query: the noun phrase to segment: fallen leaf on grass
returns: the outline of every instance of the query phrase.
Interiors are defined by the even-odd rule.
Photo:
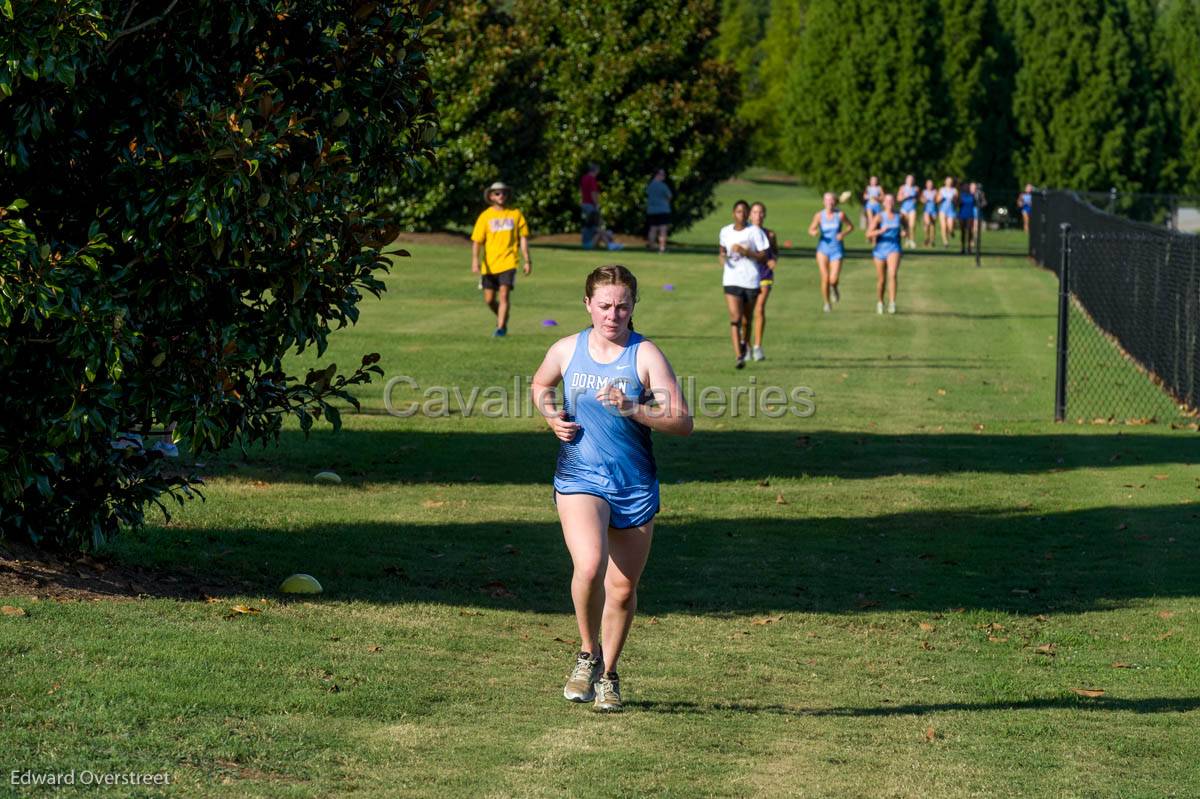
[[[1172,629],[1156,637],[1156,640],[1162,641],[1174,636],[1174,634],[1179,631],[1176,629]]]
[[[749,636],[751,632],[747,631],[739,630],[731,634],[730,638],[739,638]]]
[[[992,643],[1003,643],[1009,641],[1009,637],[998,637],[990,635],[988,637],[988,641]]]
[[[1035,616],[1035,619],[1040,622],[1049,622],[1049,617],[1043,614],[1038,614],[1040,615]]]
[[[789,504],[785,499],[781,493],[776,496],[776,504],[781,505],[785,505]]]
[[[6,605],[5,605],[0,608],[0,613],[7,616],[26,616],[26,611],[22,608]]]
[[[427,509],[438,508],[443,507],[447,503],[443,500],[424,500],[422,503],[422,507]]]
[[[933,742],[936,738],[937,735],[935,730],[932,726],[925,729],[925,738],[926,742]]]
[[[935,626],[933,624],[926,622],[921,622],[918,627],[923,631],[927,632],[931,632],[935,630]]]
[[[553,641],[560,643],[567,644],[571,646],[575,646],[577,642],[573,639],[568,640],[561,637],[553,637]]]
[[[932,651],[934,647],[932,645],[928,640],[921,640],[921,648],[926,651]]]
[[[1111,668],[1118,669],[1132,669],[1136,667],[1132,664],[1124,662],[1116,661],[1111,664]]]
[[[1052,643],[1048,643],[1046,644],[1042,644],[1036,647],[1035,652],[1038,654],[1049,656],[1056,656],[1056,644]]]
[[[1172,618],[1176,614],[1172,611],[1164,610],[1160,611],[1156,614],[1158,618],[1163,619],[1168,619]]]
[[[651,617],[644,622],[645,625],[656,625],[660,623],[656,617]]]
[[[484,615],[482,612],[474,610],[463,610],[459,612],[459,616],[480,616]]]
[[[783,620],[783,614],[776,616],[771,616],[753,619],[750,624],[757,626],[762,626],[774,623]]]
[[[225,618],[234,618],[240,615],[251,615],[260,614],[262,610],[246,605],[235,605],[230,608],[230,613],[225,616]]]
[[[938,388],[936,393],[940,396],[944,396],[948,395],[946,390],[942,388]]]
[[[1165,480],[1169,479],[1169,474],[1156,474],[1151,477],[1156,480]]]
[[[1077,695],[1084,697],[1093,698],[1102,697],[1105,693],[1105,689],[1100,689],[1071,688],[1070,690]]]
[[[378,645],[370,645],[367,651],[373,653],[382,652],[382,647]]]

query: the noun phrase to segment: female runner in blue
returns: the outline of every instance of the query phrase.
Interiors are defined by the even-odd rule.
[[[895,197],[889,193],[883,197],[882,209],[875,222],[866,232],[867,238],[874,242],[873,257],[877,272],[877,303],[876,310],[878,314],[884,313],[884,295],[886,286],[889,299],[886,311],[890,314],[896,314],[897,274],[901,256],[901,243],[904,224],[904,220],[895,210]]]
[[[960,195],[959,217],[962,234],[962,247],[964,253],[972,253],[977,239],[977,232],[979,216],[979,211],[977,201],[977,185],[974,181],[967,185],[967,190]]]
[[[571,590],[582,646],[562,694],[571,702],[594,702],[596,711],[622,710],[617,663],[631,626],[637,603],[637,587],[650,550],[655,516],[659,509],[659,489],[651,443],[651,430],[685,436],[691,433],[694,423],[670,363],[656,345],[632,330],[632,312],[638,296],[636,279],[625,266],[607,265],[595,269],[586,279],[584,304],[591,318],[591,327],[553,343],[532,380],[533,401],[561,443],[554,480],[554,497],[573,571]],[[564,385],[562,409],[555,406],[558,383]]]
[[[819,236],[816,258],[820,273],[820,285],[824,312],[830,312],[832,308],[831,299],[834,304],[840,300],[840,292],[838,286],[844,251],[843,240],[854,228],[846,215],[837,208],[837,197],[831,192],[826,192],[823,196],[824,209],[814,215],[808,231],[811,236]]]
[[[1032,199],[1033,185],[1026,183],[1024,190],[1018,197],[1018,204],[1022,217],[1024,232],[1028,235],[1029,231],[1032,208]]]
[[[900,212],[905,217],[907,224],[907,236],[904,244],[910,248],[915,248],[916,210],[919,191],[916,185],[914,176],[910,174],[906,176],[904,184],[898,189],[896,198],[900,205]]]
[[[942,243],[944,248],[949,247],[949,241],[954,235],[956,214],[956,204],[958,192],[954,185],[954,178],[946,176],[943,187],[938,192],[939,215]]]
[[[923,247],[933,247],[936,242],[937,210],[937,192],[932,179],[926,179],[925,187],[921,194],[921,198],[924,204],[923,217],[924,226]]]
[[[883,187],[879,185],[879,180],[877,176],[870,176],[868,183],[862,195],[865,213],[865,223],[868,228],[870,227],[873,217],[878,215],[881,209],[880,201],[884,192]]]

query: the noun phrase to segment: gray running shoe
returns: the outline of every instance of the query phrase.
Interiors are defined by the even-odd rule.
[[[570,701],[579,703],[592,701],[596,694],[594,687],[603,670],[603,660],[599,657],[592,659],[590,653],[579,652],[575,666],[569,676],[563,691],[564,698]]]
[[[761,346],[753,346],[752,349],[752,359],[755,361],[760,361],[765,360],[765,355]]]
[[[616,672],[610,672],[601,676],[595,685],[595,699],[594,710],[602,712],[622,712],[623,706],[619,686],[619,678]]]

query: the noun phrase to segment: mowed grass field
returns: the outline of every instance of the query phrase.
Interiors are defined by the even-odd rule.
[[[518,280],[509,338],[495,341],[463,247],[406,244],[412,257],[397,259],[384,300],[365,302],[360,325],[337,334],[323,362],[350,368],[366,352],[381,352],[387,375],[411,378],[392,398],[399,408],[432,387],[447,387],[450,414],[399,418],[385,412],[383,380],[361,389],[363,413],[345,413],[342,433],[285,431],[280,446],[206,460],[207,498],[115,544],[116,557],[248,584],[212,602],[156,598],[77,604],[4,597],[26,615],[1,617],[0,792],[38,793],[9,786],[9,770],[171,773],[168,795],[245,797],[420,796],[1186,797],[1200,795],[1200,452],[1194,431],[1052,423],[1056,280],[1019,257],[986,257],[980,270],[957,254],[905,254],[898,315],[874,314],[873,270],[856,233],[836,312],[822,315],[807,228],[816,193],[759,175],[721,187],[721,209],[665,255],[535,246],[535,274]],[[614,259],[633,268],[643,287],[635,325],[662,346],[685,382],[743,392],[738,412],[698,417],[693,437],[655,439],[664,503],[621,671],[627,712],[605,717],[561,699],[561,686],[579,642],[568,593],[570,569],[550,497],[556,442],[538,417],[487,418],[481,406],[533,373],[550,342],[587,324],[580,300],[587,271]],[[786,250],[770,306],[765,361],[734,372],[713,241],[734,196],[764,200]],[[749,414],[749,389],[811,389],[812,416]],[[284,598],[274,588],[293,571],[317,575],[327,591],[317,598]],[[469,416],[452,394],[487,388]],[[344,478],[340,487],[314,484],[313,474],[331,468]],[[158,795],[153,789],[122,788],[109,795]]]

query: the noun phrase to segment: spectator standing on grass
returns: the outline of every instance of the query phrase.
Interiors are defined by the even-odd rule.
[[[472,234],[472,273],[480,275],[484,301],[497,317],[497,325],[492,337],[506,336],[510,307],[510,294],[514,289],[519,249],[524,262],[524,274],[530,275],[532,267],[528,246],[529,229],[523,214],[518,209],[506,207],[511,195],[510,187],[501,182],[495,182],[485,190],[484,197],[490,206],[477,217]]]
[[[652,249],[657,248],[659,253],[665,253],[670,220],[672,192],[666,181],[666,170],[658,169],[646,188],[646,204],[647,248]]]
[[[960,197],[959,218],[962,234],[961,245],[963,253],[972,253],[977,240],[979,213],[977,191],[977,186],[976,182],[969,182]]]
[[[598,176],[600,169],[599,164],[589,163],[587,169],[580,179],[582,233],[582,245],[584,249],[591,249],[594,245],[596,236],[600,229],[600,217]]]

